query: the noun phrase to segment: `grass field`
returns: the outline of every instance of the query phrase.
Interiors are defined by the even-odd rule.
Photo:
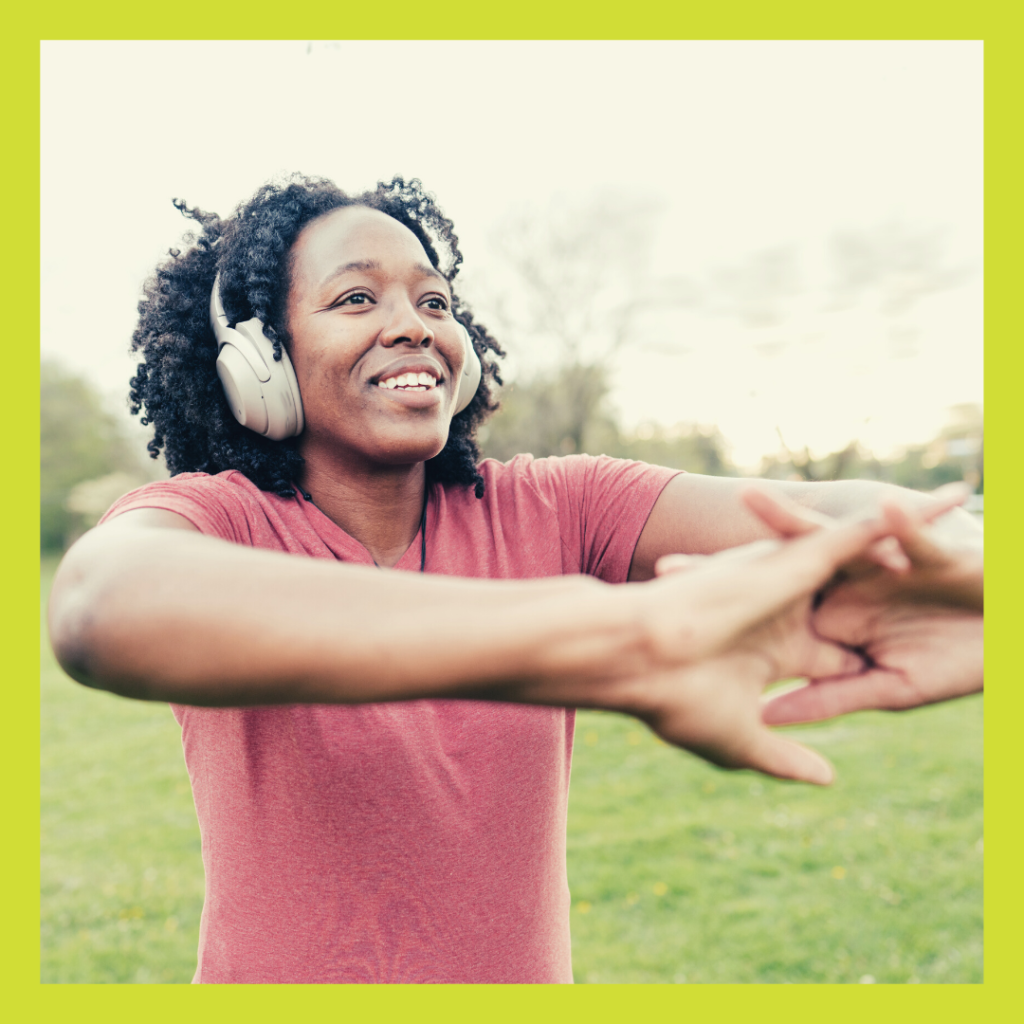
[[[839,778],[829,791],[775,782],[746,773],[723,773],[662,744],[630,718],[592,712],[579,714],[569,816],[569,854],[575,975],[578,982],[970,983],[982,981],[982,703],[979,697],[899,715],[865,714],[795,731],[835,762]],[[86,690],[69,681],[53,662],[44,634],[42,644],[42,818],[41,977],[44,982],[189,982],[194,969],[203,886],[199,836],[176,724],[166,706],[137,703]],[[54,563],[43,562],[44,601]]]

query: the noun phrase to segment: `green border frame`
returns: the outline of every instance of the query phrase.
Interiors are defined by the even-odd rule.
[[[28,501],[8,501],[4,523],[9,539],[5,555],[4,632],[13,663],[6,677],[10,712],[3,751],[6,805],[3,957],[4,1003],[17,1021],[72,1014],[77,1021],[176,1020],[185,1012],[198,1021],[244,1016],[250,1020],[335,1014],[356,1020],[414,1016],[421,1021],[576,1017],[593,1021],[651,1014],[688,1015],[705,1011],[718,1019],[744,1015],[763,1023],[828,1017],[831,1023],[910,1020],[1016,1020],[1012,1005],[1022,1005],[1016,960],[1021,905],[1018,764],[1012,755],[1013,729],[1023,707],[1008,655],[1010,574],[1021,562],[1004,512],[1019,486],[1008,473],[1009,447],[1017,439],[1010,419],[1011,389],[1022,376],[1013,299],[1024,269],[1016,239],[1021,231],[1021,19],[999,0],[952,4],[946,0],[867,0],[841,8],[807,0],[738,0],[698,11],[641,1],[627,6],[602,0],[524,0],[496,11],[458,0],[437,9],[403,0],[388,3],[386,25],[369,5],[354,10],[316,0],[288,8],[262,1],[220,3],[177,0],[168,11],[52,1],[8,21],[1,75],[5,94],[3,173],[11,234],[2,256],[9,310],[4,333],[17,341],[39,338],[39,41],[43,39],[243,38],[506,38],[981,39],[985,42],[986,162],[987,489],[993,497],[985,526],[1000,555],[989,575],[991,689],[988,696],[985,983],[971,986],[525,986],[237,987],[50,985],[39,984],[38,730],[36,606],[27,595],[37,595],[38,343],[10,345],[10,357],[25,386],[14,389],[0,412],[15,464],[7,479],[27,482]]]

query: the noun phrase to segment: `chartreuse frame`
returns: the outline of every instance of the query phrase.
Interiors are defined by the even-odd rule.
[[[420,1022],[656,1019],[853,1022],[1019,1020],[1021,884],[1018,852],[1022,844],[1018,726],[1022,716],[1020,664],[1011,648],[1014,586],[1021,560],[1009,512],[1022,488],[1009,463],[1020,434],[1013,420],[1021,399],[1010,391],[1023,376],[1020,319],[1014,304],[1024,273],[1021,256],[1021,32],[1011,4],[989,0],[966,3],[868,0],[842,5],[784,0],[706,5],[529,0],[495,5],[454,0],[438,5],[398,0],[377,4],[230,2],[176,0],[171,5],[51,2],[16,6],[7,14],[3,46],[5,183],[4,324],[8,390],[0,409],[7,443],[3,620],[7,655],[5,739],[3,999],[7,1020],[137,1021],[414,1020]],[[44,986],[39,983],[38,709],[36,625],[37,565],[39,254],[38,229],[39,41],[46,39],[262,38],[318,39],[383,37],[465,39],[983,39],[986,87],[986,307],[989,500],[986,530],[998,556],[989,560],[989,647],[988,654],[986,959],[984,984],[958,986],[308,986]]]

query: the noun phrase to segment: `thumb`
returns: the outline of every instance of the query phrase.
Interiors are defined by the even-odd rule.
[[[746,752],[747,764],[738,764],[734,767],[748,767],[779,778],[821,785],[830,785],[836,776],[832,766],[821,754],[793,740],[773,732],[766,728],[760,728],[752,735],[750,745]]]

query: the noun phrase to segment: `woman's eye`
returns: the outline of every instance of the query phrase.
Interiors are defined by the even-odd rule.
[[[435,310],[444,311],[448,310],[448,302],[442,297],[435,296],[427,299],[424,304],[430,308]]]
[[[368,304],[372,301],[369,295],[365,293],[353,293],[339,300],[335,305],[339,306],[344,305],[364,305]]]

